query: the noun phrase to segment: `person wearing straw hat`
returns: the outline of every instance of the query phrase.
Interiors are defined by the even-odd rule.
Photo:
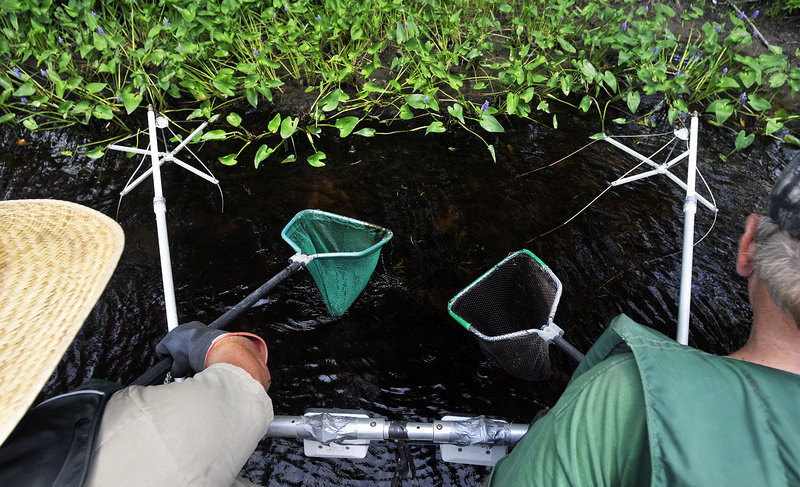
[[[491,486],[539,485],[558,486],[732,486],[800,486],[800,423],[796,418],[800,389],[800,156],[783,171],[769,194],[766,215],[749,215],[738,251],[737,272],[747,279],[753,318],[751,332],[745,346],[726,357],[716,356],[682,345],[620,314],[586,355],[557,404],[533,425],[513,451],[495,466],[487,482]]]
[[[270,382],[265,342],[255,335],[212,330],[197,321],[178,326],[158,344],[157,355],[173,357],[172,372],[182,376],[198,371],[194,377],[167,385],[123,387],[99,381],[29,408],[94,306],[110,278],[123,249],[124,235],[118,224],[101,213],[74,203],[52,200],[0,201],[0,412],[0,486],[124,486],[208,486],[253,485],[237,476],[275,415],[267,392]]]

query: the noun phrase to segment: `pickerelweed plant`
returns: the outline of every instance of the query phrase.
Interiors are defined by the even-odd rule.
[[[660,113],[672,124],[691,110],[703,111],[711,122],[736,131],[736,149],[745,148],[757,133],[800,144],[793,132],[798,115],[773,104],[777,94],[800,91],[800,68],[791,69],[789,55],[776,46],[754,57],[747,20],[733,14],[723,23],[703,22],[701,9],[692,6],[678,18],[670,6],[625,0],[294,0],[226,0],[202,3],[186,0],[95,2],[91,0],[0,0],[0,123],[20,124],[30,131],[97,121],[112,125],[114,134],[130,134],[133,114],[148,104],[176,119],[208,118],[216,125],[199,140],[237,139],[241,142],[239,151],[219,158],[223,164],[234,165],[245,154],[251,154],[256,167],[287,142],[304,135],[310,144],[309,164],[322,167],[326,155],[316,149],[315,139],[328,130],[342,137],[388,134],[398,119],[405,121],[400,130],[426,130],[426,134],[463,129],[483,139],[494,159],[490,134],[504,131],[504,117],[529,118],[559,125],[550,105],[559,102],[583,111],[596,110],[605,125],[610,106],[625,113],[613,121],[646,123]],[[276,112],[276,96],[285,96],[301,94],[302,109],[260,117],[247,114]],[[100,143],[86,154],[97,158],[104,153]],[[647,97],[657,103],[641,103]]]

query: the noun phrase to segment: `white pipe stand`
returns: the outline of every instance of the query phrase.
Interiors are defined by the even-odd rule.
[[[678,321],[676,340],[683,345],[688,344],[691,290],[692,269],[695,215],[698,201],[715,213],[719,210],[716,206],[695,192],[698,136],[698,115],[696,111],[692,116],[688,135],[685,128],[675,131],[676,137],[689,141],[689,149],[666,163],[660,164],[615,140],[611,137],[604,135],[603,140],[609,143],[653,167],[653,169],[633,176],[621,178],[611,183],[612,186],[618,186],[633,181],[659,174],[664,174],[679,186],[687,191],[684,206],[684,232],[683,239]],[[688,157],[687,177],[685,183],[669,171],[669,168]]]
[[[176,158],[175,154],[181,150],[209,124],[204,122],[173,150],[167,153],[158,150],[157,126],[164,127],[168,123],[164,117],[159,117],[158,125],[153,107],[148,105],[148,122],[149,144],[148,151],[139,148],[110,145],[109,149],[130,153],[136,153],[150,156],[152,165],[147,171],[120,192],[123,197],[148,177],[152,175],[154,190],[153,206],[156,218],[161,268],[168,330],[170,331],[179,324],[177,311],[171,263],[166,217],[166,200],[163,194],[160,166],[166,162],[173,162],[182,167],[214,184],[218,184],[219,180],[201,172]]]

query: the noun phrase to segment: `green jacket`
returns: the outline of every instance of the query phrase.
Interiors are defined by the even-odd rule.
[[[640,325],[620,314],[592,348],[573,376],[569,386],[552,410],[535,424],[510,455],[499,462],[492,473],[490,486],[528,485],[641,486],[800,486],[800,418],[796,418],[800,399],[800,376],[770,368],[712,355],[681,345],[653,330]]]

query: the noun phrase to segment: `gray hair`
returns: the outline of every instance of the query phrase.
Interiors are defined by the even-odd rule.
[[[784,231],[768,216],[760,216],[755,232],[756,251],[754,257],[759,278],[763,281],[772,300],[783,310],[791,315],[800,327],[800,241],[791,237],[788,233]]]

